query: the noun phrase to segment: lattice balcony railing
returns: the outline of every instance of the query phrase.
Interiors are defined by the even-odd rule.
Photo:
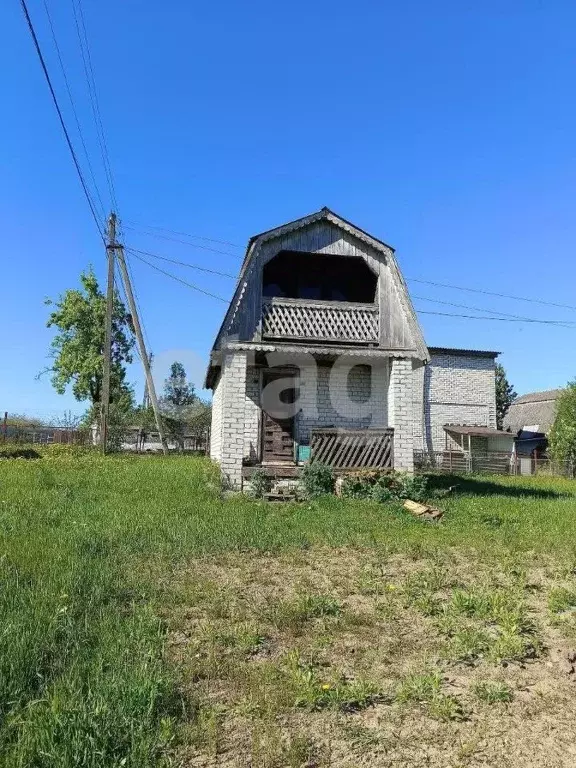
[[[288,338],[298,340],[353,343],[377,343],[379,335],[379,320],[377,307],[352,303],[273,298],[263,301],[262,334],[264,338]]]

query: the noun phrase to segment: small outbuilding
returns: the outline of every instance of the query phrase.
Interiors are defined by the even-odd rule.
[[[507,471],[513,458],[514,443],[515,437],[513,433],[483,426],[467,426],[446,424],[444,428],[445,434],[445,450],[444,463],[451,462],[455,470],[474,471]]]
[[[515,435],[515,452],[521,474],[531,474],[537,469],[539,461],[547,459],[548,435],[555,419],[557,401],[564,389],[555,389],[539,392],[529,393],[518,398],[513,402],[504,418],[504,427]]]

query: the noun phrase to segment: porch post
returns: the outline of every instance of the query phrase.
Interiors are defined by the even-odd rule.
[[[408,358],[393,358],[391,361],[389,387],[389,423],[394,429],[394,468],[401,471],[413,472],[414,468],[413,404],[412,399],[412,361]]]
[[[221,466],[222,475],[226,478],[232,488],[238,490],[242,488],[242,467],[244,454],[247,358],[247,353],[243,351],[229,351],[225,353],[222,370],[222,421]]]

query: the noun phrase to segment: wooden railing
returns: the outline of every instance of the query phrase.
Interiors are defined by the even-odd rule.
[[[287,338],[298,340],[372,344],[378,342],[379,332],[379,323],[378,308],[372,305],[349,303],[345,302],[313,301],[294,299],[273,298],[264,300],[262,316],[262,338]]]
[[[393,468],[393,428],[356,430],[316,428],[311,430],[311,460],[321,462],[337,469],[386,468]]]

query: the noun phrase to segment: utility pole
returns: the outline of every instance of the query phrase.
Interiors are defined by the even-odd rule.
[[[143,401],[142,404],[144,409],[150,406],[150,400],[147,380],[144,387]],[[150,369],[152,369],[152,365],[154,356],[153,352],[150,352],[148,358]]]
[[[125,261],[123,247],[117,244],[116,248],[118,252],[118,260],[129,306],[132,317],[139,350],[145,373],[148,395],[154,412],[157,429],[160,437],[164,454],[168,454],[168,446],[164,434],[155,387],[151,372],[150,360],[147,353],[134,297],[131,283]]]
[[[103,352],[103,373],[100,403],[100,444],[103,452],[106,453],[108,430],[110,395],[110,387],[112,332],[112,321],[114,298],[114,281],[116,242],[116,214],[111,212],[108,222],[108,240],[106,246],[108,270],[107,275],[107,282],[105,328],[105,334]]]

